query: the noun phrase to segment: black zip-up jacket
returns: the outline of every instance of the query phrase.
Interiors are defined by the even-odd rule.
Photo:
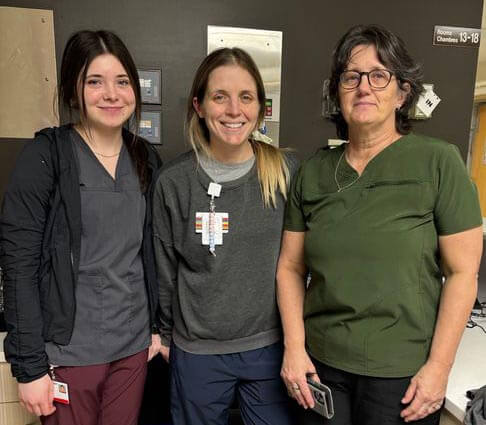
[[[35,140],[27,145],[19,156],[4,197],[0,225],[0,264],[4,272],[5,318],[8,333],[4,343],[5,357],[11,365],[13,375],[20,382],[32,382],[48,372],[48,360],[45,351],[45,342],[50,341],[60,345],[67,345],[71,338],[74,325],[76,303],[75,294],[80,254],[81,228],[81,209],[78,171],[70,136],[71,125],[54,128],[48,128],[36,133]],[[147,204],[143,235],[142,255],[152,330],[158,327],[158,293],[152,235],[152,182],[160,165],[160,159],[152,146],[143,140],[147,149],[150,184],[145,196]],[[133,135],[124,130],[124,140]]]

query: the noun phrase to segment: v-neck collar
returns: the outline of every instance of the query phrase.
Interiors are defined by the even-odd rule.
[[[401,145],[407,140],[407,135],[403,135],[392,143],[387,146],[379,152],[368,162],[361,175],[358,175],[358,172],[350,165],[346,159],[345,150],[345,144],[343,144],[339,147],[340,153],[336,160],[335,167],[340,166],[336,171],[337,178],[343,178],[345,183],[348,179],[354,178],[361,180],[370,173],[370,172],[374,167],[374,163],[378,162],[382,158],[387,156]],[[339,158],[342,154],[341,160],[338,165]]]
[[[92,159],[102,171],[113,183],[116,186],[120,176],[127,173],[122,173],[122,167],[124,162],[126,151],[124,140],[123,140],[119,156],[117,162],[115,170],[115,176],[113,177],[97,157],[90,147],[81,135],[77,131],[74,127],[72,127],[73,141],[78,144],[85,153],[92,158]]]

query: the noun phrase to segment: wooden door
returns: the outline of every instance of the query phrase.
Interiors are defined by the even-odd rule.
[[[483,217],[486,217],[486,104],[481,104],[478,109],[478,126],[472,147],[471,166],[471,176],[478,189],[481,208]]]

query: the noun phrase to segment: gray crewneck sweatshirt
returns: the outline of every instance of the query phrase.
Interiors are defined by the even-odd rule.
[[[203,245],[201,233],[196,233],[196,212],[209,212],[209,198],[207,194],[210,178],[197,162],[193,152],[188,152],[164,167],[156,183],[154,194],[154,238],[159,284],[163,342],[167,345],[172,338],[177,346],[185,351],[198,354],[223,354],[245,351],[263,347],[278,341],[282,334],[275,293],[275,276],[283,225],[284,199],[279,195],[277,206],[264,208],[255,163],[248,173],[235,180],[222,183],[221,195],[215,199],[216,212],[227,212],[229,219],[229,232],[223,235],[223,245],[216,245],[216,257],[210,254],[208,245]],[[296,167],[296,160],[288,154],[287,161],[292,175]]]

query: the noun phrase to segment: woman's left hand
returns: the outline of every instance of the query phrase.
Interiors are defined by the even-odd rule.
[[[147,361],[150,361],[159,353],[162,346],[161,342],[161,338],[159,334],[152,334],[152,339],[151,344],[148,351],[148,356]]]
[[[411,380],[407,390],[401,402],[408,405],[401,413],[401,417],[407,422],[419,420],[440,409],[444,401],[450,368],[446,365],[432,360],[428,360]]]

